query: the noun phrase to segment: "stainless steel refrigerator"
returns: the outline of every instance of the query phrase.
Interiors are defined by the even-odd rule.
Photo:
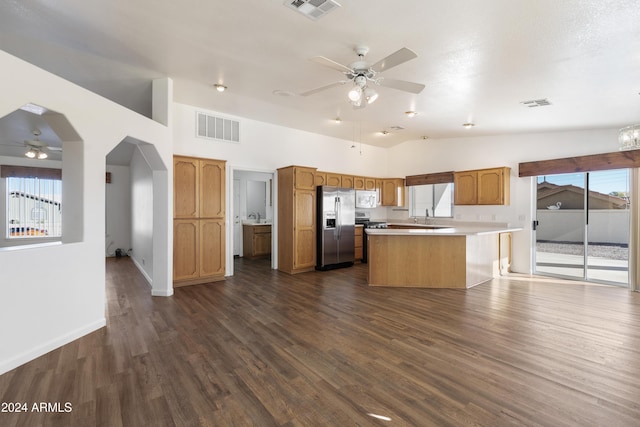
[[[354,262],[355,202],[355,193],[354,189],[325,186],[317,186],[317,260],[316,269],[321,270],[351,266]]]

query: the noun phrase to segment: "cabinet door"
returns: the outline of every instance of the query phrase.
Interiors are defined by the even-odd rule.
[[[271,232],[267,233],[255,233],[253,236],[253,256],[267,255],[271,253]]]
[[[381,206],[404,206],[404,179],[382,179],[382,199]]]
[[[339,174],[331,173],[327,173],[327,183],[326,185],[330,186],[341,187],[342,183],[342,176]]]
[[[357,190],[364,190],[365,188],[365,178],[356,176],[357,177],[353,177],[353,188]]]
[[[376,179],[374,178],[364,178],[364,189],[367,190],[372,191],[376,190]]]
[[[342,175],[341,178],[341,187],[346,188],[354,188],[354,177],[352,176],[346,175]]]
[[[200,174],[199,163],[197,159],[185,158],[177,156],[174,159],[174,218],[197,218],[199,214],[199,196]]]
[[[478,170],[478,204],[483,205],[499,205],[508,204],[508,197],[505,193],[505,187],[508,192],[509,186],[505,184],[505,179],[509,180],[509,170],[506,168],[498,168],[494,169]]]
[[[294,269],[306,268],[314,266],[316,262],[315,255],[315,238],[316,234],[315,223],[315,193],[312,191],[306,191],[296,190],[295,195],[295,213],[294,236]]]
[[[174,220],[173,265],[173,276],[174,280],[194,279],[199,277],[199,261],[198,252],[200,239],[199,226],[199,220]]]
[[[296,189],[309,190],[315,190],[316,185],[315,182],[315,170],[311,168],[295,167],[294,170],[294,185]]]
[[[328,185],[326,184],[327,174],[324,172],[317,172],[316,170],[315,177],[315,185],[317,186]]]
[[[200,160],[200,218],[223,218],[225,214],[225,162],[213,160]]]
[[[473,205],[477,204],[477,171],[466,171],[462,172],[454,172],[454,205]]]
[[[200,261],[200,277],[223,277],[225,273],[225,225],[223,219],[209,219],[205,220],[200,220],[200,251],[199,255]]]

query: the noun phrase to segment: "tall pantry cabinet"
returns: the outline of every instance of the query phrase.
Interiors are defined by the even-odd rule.
[[[278,169],[278,269],[287,273],[292,274],[313,270],[316,263],[316,197],[315,168],[294,166]]]
[[[175,287],[224,280],[225,272],[225,171],[226,161],[180,156],[174,156],[174,223],[173,278]]]

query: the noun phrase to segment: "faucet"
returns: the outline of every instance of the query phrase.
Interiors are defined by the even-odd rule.
[[[429,212],[428,207],[425,211],[425,224],[428,224],[429,214]]]
[[[257,222],[259,223],[261,219],[261,216],[259,211],[257,214]]]
[[[254,218],[254,219],[256,218],[256,214],[252,212],[252,214],[251,212],[248,216],[248,218]]]

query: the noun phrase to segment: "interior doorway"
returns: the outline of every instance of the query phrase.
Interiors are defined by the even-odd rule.
[[[537,176],[535,234],[535,273],[545,275],[610,284],[627,287],[629,282],[629,236],[630,216],[629,179],[630,171],[626,169],[617,170]]]
[[[232,220],[229,241],[232,247],[227,251],[230,255],[228,261],[229,271],[233,276],[235,268],[241,268],[243,263],[250,262],[262,265],[266,268],[276,268],[276,244],[277,226],[276,222],[277,212],[276,206],[275,171],[251,170],[230,167],[231,183],[229,187],[231,204],[229,216]]]

